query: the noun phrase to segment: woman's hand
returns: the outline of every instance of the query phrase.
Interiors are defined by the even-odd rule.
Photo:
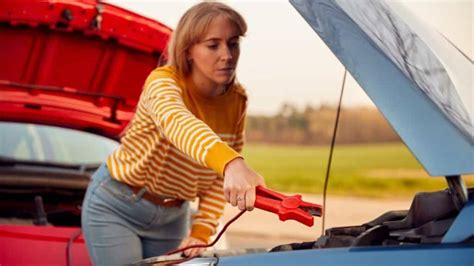
[[[194,245],[203,245],[208,244],[198,239],[188,236],[187,238],[183,239],[178,249],[183,248]],[[187,257],[194,257],[199,255],[205,251],[207,249],[203,248],[192,248],[184,251],[184,255]]]
[[[238,206],[240,210],[253,210],[256,196],[256,186],[260,185],[264,185],[264,178],[258,174],[248,166],[242,158],[236,158],[227,164],[224,171],[224,192],[226,201],[230,203],[233,206]]]

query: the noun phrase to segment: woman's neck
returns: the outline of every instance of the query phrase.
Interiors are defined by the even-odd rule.
[[[224,94],[226,90],[227,86],[228,85],[223,85],[217,84],[208,79],[203,78],[200,76],[191,74],[191,79],[200,95],[207,98],[211,98]]]

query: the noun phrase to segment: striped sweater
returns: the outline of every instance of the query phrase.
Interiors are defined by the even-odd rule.
[[[165,66],[153,70],[147,79],[139,101],[135,115],[121,140],[121,146],[108,157],[107,164],[112,176],[118,180],[135,187],[146,187],[149,192],[191,201],[199,198],[198,212],[193,217],[191,236],[207,242],[216,229],[218,220],[222,215],[225,204],[223,189],[223,173],[225,165],[234,158],[239,157],[243,144],[243,134],[247,99],[244,89],[238,85],[231,87],[223,94],[213,98],[208,98],[200,95],[191,80],[180,77],[172,67]]]

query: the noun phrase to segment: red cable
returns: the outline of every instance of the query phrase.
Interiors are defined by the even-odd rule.
[[[188,249],[195,248],[207,248],[213,246],[221,237],[226,230],[228,226],[229,226],[235,221],[242,215],[247,211],[245,210],[243,210],[226,223],[222,230],[219,233],[216,238],[212,243],[208,244],[201,244],[193,245],[186,247],[173,250],[165,254],[167,255],[171,255],[177,253],[182,252]]]

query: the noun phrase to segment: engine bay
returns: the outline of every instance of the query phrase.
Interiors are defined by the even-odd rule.
[[[316,240],[308,242],[284,244],[272,248],[270,252],[311,249],[333,248],[338,247],[384,246],[416,245],[419,244],[439,244],[446,233],[459,213],[459,210],[452,198],[450,190],[446,190],[433,192],[424,192],[416,194],[412,202],[409,210],[402,210],[390,211],[385,213],[373,220],[361,225],[353,226],[336,227],[325,230],[325,234]],[[474,187],[468,190],[469,198],[474,197]],[[467,240],[470,243],[474,243],[474,237]]]

